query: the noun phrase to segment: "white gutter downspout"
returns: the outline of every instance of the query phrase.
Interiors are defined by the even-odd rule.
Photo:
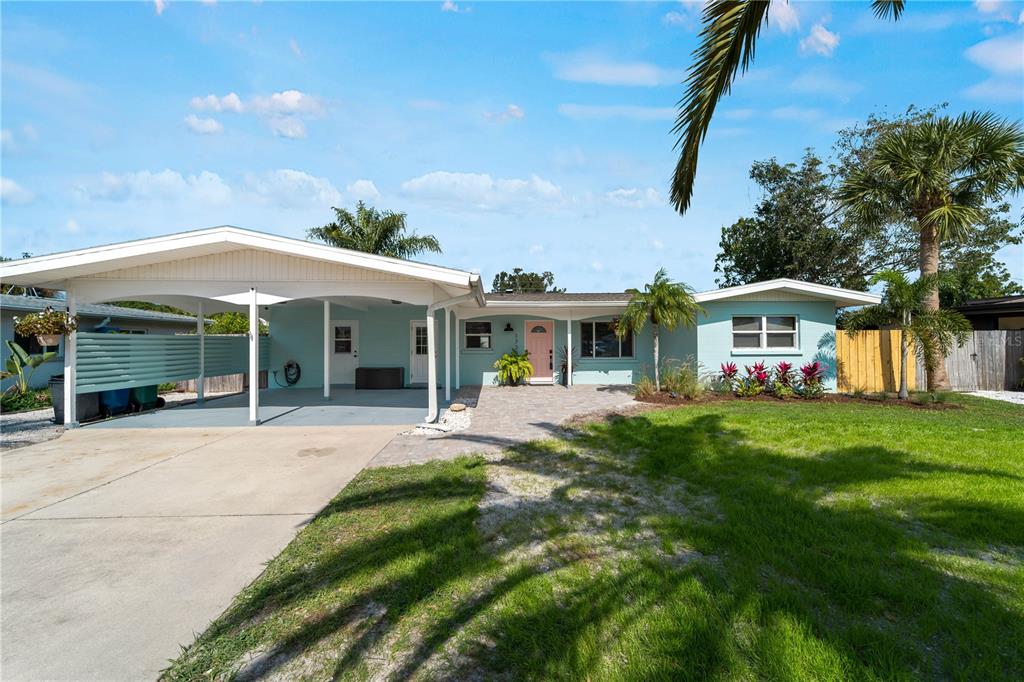
[[[435,423],[438,417],[437,390],[437,367],[435,351],[435,329],[436,323],[435,314],[438,309],[444,309],[446,316],[450,307],[469,300],[480,300],[477,291],[472,292],[429,305],[426,312],[428,353],[428,413],[425,420],[428,423]]]

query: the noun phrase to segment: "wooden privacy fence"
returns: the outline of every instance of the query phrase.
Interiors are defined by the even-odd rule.
[[[836,341],[837,389],[842,392],[857,390],[872,392],[896,392],[899,387],[900,365],[900,332],[896,330],[868,330],[851,337],[845,331],[836,330]],[[912,348],[911,350],[908,371],[908,382],[910,390],[916,390],[917,383]]]
[[[1019,362],[1024,353],[1024,331],[990,330],[975,330],[964,345],[955,349],[945,361],[952,389],[957,391],[1014,389],[1024,377]],[[899,387],[900,332],[896,330],[874,330],[862,332],[853,337],[838,329],[836,333],[837,390],[846,392],[854,390],[895,392]],[[923,364],[911,348],[908,381],[910,390],[925,389],[926,376]]]

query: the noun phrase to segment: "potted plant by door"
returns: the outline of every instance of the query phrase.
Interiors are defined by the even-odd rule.
[[[14,318],[14,326],[16,333],[22,336],[35,336],[39,344],[45,347],[59,345],[60,337],[75,331],[77,327],[77,318],[64,311],[58,311],[48,306],[42,311],[24,316]]]

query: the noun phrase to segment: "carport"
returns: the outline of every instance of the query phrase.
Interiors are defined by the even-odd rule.
[[[64,375],[65,426],[78,426],[75,395],[196,378],[200,402],[188,410],[178,407],[175,415],[198,420],[219,419],[244,409],[247,423],[254,425],[271,418],[283,424],[305,409],[302,418],[328,420],[336,398],[354,413],[381,410],[380,419],[408,419],[409,401],[416,397],[429,422],[437,418],[439,402],[451,397],[452,323],[458,324],[455,306],[485,306],[479,274],[359,252],[232,227],[224,226],[31,258],[0,264],[0,279],[6,284],[20,284],[65,290],[67,311],[74,315],[79,304],[131,300],[170,305],[196,314],[198,319],[217,312],[235,311],[249,314],[248,336],[206,337],[201,321],[194,335],[155,337],[74,332],[65,340]],[[374,396],[345,387],[332,387],[332,349],[337,341],[332,326],[331,305],[357,308],[368,300],[415,307],[425,331],[426,380],[423,391]],[[289,304],[321,307],[322,331],[317,342],[322,352],[322,377],[319,397],[308,391],[266,392],[262,408],[258,377],[261,369],[268,367],[270,339],[259,336],[260,317],[272,317],[274,308]],[[250,381],[246,398],[203,402],[202,387],[206,376],[246,371]],[[444,389],[439,398],[437,322],[444,324]],[[133,426],[145,425],[145,419],[134,418]],[[386,416],[388,407],[401,417]],[[334,416],[345,417],[335,408]]]

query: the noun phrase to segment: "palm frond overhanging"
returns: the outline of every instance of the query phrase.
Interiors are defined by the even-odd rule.
[[[379,210],[359,201],[355,213],[343,208],[334,208],[335,221],[327,225],[307,230],[308,237],[337,247],[403,259],[407,259],[425,252],[442,253],[439,241],[432,235],[407,234],[406,213]]]
[[[693,62],[684,81],[686,92],[678,104],[679,111],[672,132],[677,138],[675,146],[680,152],[671,183],[671,201],[678,212],[683,213],[688,209],[692,196],[700,147],[705,138],[719,100],[730,92],[733,83],[738,75],[747,71],[754,58],[757,40],[761,28],[768,20],[769,1],[757,0],[711,0],[705,4],[700,35],[700,44],[693,54]],[[901,16],[905,4],[903,0],[874,0],[871,5],[877,17],[896,20]]]

